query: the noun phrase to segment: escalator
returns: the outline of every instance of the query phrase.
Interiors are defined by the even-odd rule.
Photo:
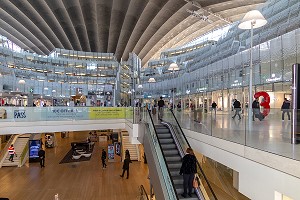
[[[164,114],[162,121],[154,123],[150,111],[146,112],[143,118],[146,123],[145,124],[146,132],[144,138],[144,145],[149,167],[150,181],[153,186],[156,199],[165,199],[176,200],[182,199],[195,200],[199,199],[204,200],[208,199],[213,200],[217,199],[203,172],[199,163],[197,163],[197,173],[199,177],[200,187],[195,188],[195,193],[190,197],[183,198],[180,194],[183,194],[183,177],[179,173],[182,162],[182,158],[185,154],[186,148],[190,147],[172,111],[168,110],[168,112]]]
[[[176,144],[174,139],[173,138],[170,129],[166,126],[168,125],[160,124],[159,125],[155,125],[155,127],[157,134],[159,142],[161,145],[162,151],[164,156],[167,163],[167,166],[169,170],[171,175],[171,179],[172,179],[175,186],[176,193],[179,194],[179,200],[183,198],[180,194],[183,194],[183,177],[179,174],[182,162],[182,158]],[[185,198],[183,199],[194,200],[198,200],[198,197],[193,192],[192,197]]]

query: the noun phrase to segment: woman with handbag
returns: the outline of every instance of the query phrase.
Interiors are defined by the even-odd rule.
[[[193,181],[195,177],[195,173],[197,172],[197,168],[196,164],[197,160],[192,149],[191,148],[187,148],[186,153],[182,160],[182,165],[180,169],[180,175],[183,175],[184,182],[183,183],[184,189],[184,193],[180,195],[182,196],[185,198],[186,198],[188,194],[191,198],[192,194],[193,186]]]

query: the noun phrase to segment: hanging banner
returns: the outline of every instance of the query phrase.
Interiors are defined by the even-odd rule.
[[[100,107],[92,107],[90,108],[89,109],[89,119],[125,119],[125,108],[115,107],[102,107],[98,108]]]
[[[109,160],[113,160],[114,158],[114,145],[112,144],[108,144],[108,158]]]
[[[50,107],[46,109],[48,110],[43,110],[47,112],[43,112],[42,115],[42,120],[50,121],[51,120],[55,121],[58,120],[84,120],[88,119],[87,116],[88,112],[87,108],[81,107],[76,108],[72,107]]]

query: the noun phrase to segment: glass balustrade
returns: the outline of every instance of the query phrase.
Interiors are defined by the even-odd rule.
[[[111,119],[125,119],[133,123],[133,108],[127,107],[66,107],[0,107],[0,122],[23,122],[46,121],[60,121],[83,120],[88,120]]]
[[[286,111],[284,114],[284,121],[282,117],[283,110],[279,109],[269,109],[268,115],[260,119],[258,115],[254,117],[254,122],[253,119],[253,113],[248,114],[248,109],[241,109],[239,112],[241,120],[237,114],[234,119],[235,111],[217,111],[215,115],[214,110],[204,112],[202,110],[184,111],[179,111],[175,110],[174,113],[181,128],[193,131],[199,133],[208,135],[232,142],[271,153],[297,160],[300,160],[300,145],[296,145],[300,142],[300,134],[292,134],[293,116],[300,114],[300,110],[289,110],[290,121]],[[170,123],[174,123],[170,112],[165,108],[163,120],[169,121]],[[294,138],[296,144],[292,144],[292,138]],[[264,112],[263,108],[261,108],[260,113]],[[250,117],[250,122],[248,118],[248,117]]]

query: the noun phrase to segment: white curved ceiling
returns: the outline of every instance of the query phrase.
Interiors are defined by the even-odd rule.
[[[187,11],[187,9],[194,11],[204,12],[187,0],[70,0],[2,0],[0,3],[0,34],[5,36],[24,49],[40,54],[44,54],[48,55],[54,48],[61,48],[81,51],[104,52],[115,53],[118,60],[122,59],[127,60],[129,52],[134,52],[142,59],[143,65],[161,50],[167,48],[172,48],[187,42],[210,30],[226,24],[225,22],[210,14],[206,14],[212,22],[212,24],[190,15]],[[239,20],[248,11],[265,2],[267,0],[195,0],[202,8],[232,21]]]

